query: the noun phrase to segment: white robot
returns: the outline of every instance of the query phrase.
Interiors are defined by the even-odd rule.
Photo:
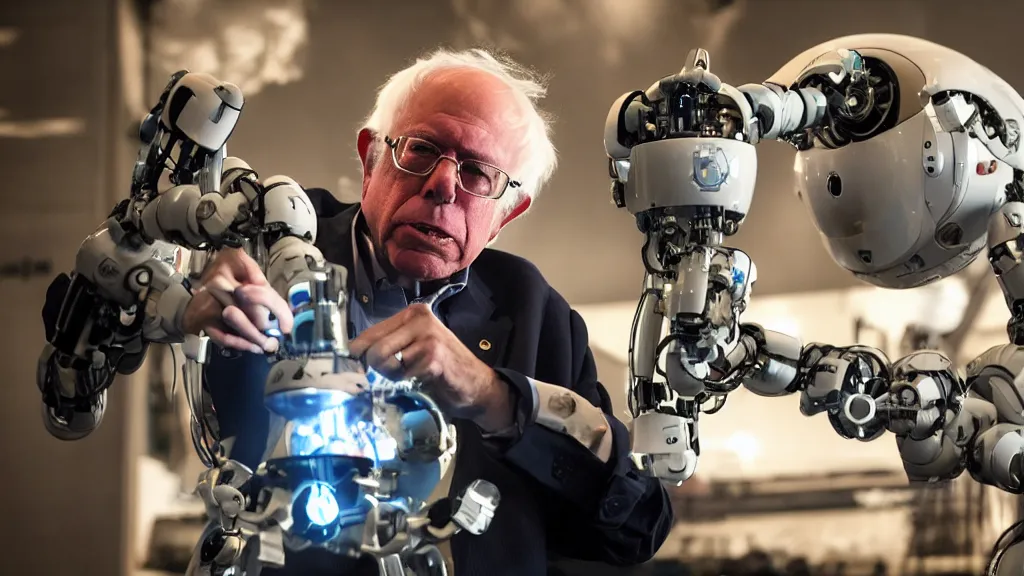
[[[608,115],[605,137],[615,203],[631,212],[646,240],[642,253],[647,278],[634,323],[630,360],[635,457],[655,476],[678,483],[693,475],[699,454],[698,415],[719,410],[729,392],[740,386],[765,397],[800,393],[803,415],[826,414],[839,435],[868,442],[892,430],[910,481],[931,482],[953,479],[966,470],[977,481],[1014,493],[1024,493],[1024,251],[1024,151],[1021,146],[1024,98],[984,66],[946,47],[908,36],[873,34],[839,38],[806,50],[762,84],[730,86],[711,73],[706,50],[691,51],[683,71],[617,99]],[[751,205],[757,170],[756,145],[763,140],[781,140],[796,146],[797,191],[836,262],[870,284],[893,289],[915,288],[959,272],[985,249],[1010,309],[1009,344],[994,347],[968,364],[964,375],[940,352],[920,351],[891,363],[881,351],[865,346],[838,347],[817,343],[802,345],[796,338],[741,321],[757,271],[745,253],[723,245],[723,238],[737,232]],[[1023,536],[1013,527],[1000,541],[988,573],[1019,574],[1024,562]]]
[[[479,535],[486,530],[501,497],[493,485],[477,480],[454,499],[431,497],[456,452],[455,432],[431,398],[409,383],[388,382],[348,355],[346,269],[327,263],[316,246],[317,218],[309,198],[294,180],[280,175],[261,181],[245,161],[225,157],[226,145],[244,105],[239,88],[206,75],[184,71],[175,74],[140,130],[143,144],[134,172],[131,194],[79,248],[73,274],[58,276],[49,289],[44,316],[48,341],[39,360],[38,376],[46,428],[58,439],[77,441],[102,423],[107,389],[118,375],[138,370],[151,343],[181,343],[188,358],[185,369],[194,445],[207,467],[196,486],[211,520],[195,550],[188,572],[189,576],[257,576],[263,566],[282,566],[285,551],[319,547],[341,555],[373,555],[384,576],[445,576],[447,569],[437,544],[462,530]],[[226,247],[246,248],[263,266],[269,282],[291,305],[296,321],[289,336],[273,331],[280,343],[265,385],[265,404],[274,417],[264,461],[255,472],[224,456],[227,439],[218,438],[216,420],[202,385],[202,365],[211,357],[207,338],[185,335],[181,318],[195,287],[179,269],[179,250],[210,251]]]

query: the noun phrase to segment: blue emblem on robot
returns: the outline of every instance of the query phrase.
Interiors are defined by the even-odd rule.
[[[712,145],[706,144],[699,146],[693,154],[693,178],[701,191],[717,192],[730,176],[730,162],[724,151],[719,147]]]
[[[745,281],[746,275],[744,271],[736,267],[734,267],[732,271],[732,278],[734,285],[741,285]]]

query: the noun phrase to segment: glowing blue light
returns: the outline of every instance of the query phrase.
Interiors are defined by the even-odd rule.
[[[746,275],[744,271],[738,268],[733,268],[732,273],[732,279],[734,284],[737,285],[743,284],[744,280],[745,282]]]
[[[295,422],[289,440],[291,456],[346,456],[366,458],[378,462],[390,461],[397,457],[397,443],[389,435],[384,427],[366,419],[372,419],[372,412],[362,410],[350,403],[345,405],[329,408],[321,411],[312,417]]]
[[[307,309],[300,312],[294,313],[293,329],[291,336],[291,345],[294,350],[311,350],[319,348],[314,345],[314,339],[316,323],[316,315],[314,309]]]
[[[323,527],[332,523],[338,518],[340,511],[340,507],[333,490],[329,485],[322,483],[314,483],[310,489],[310,494],[306,503],[305,510],[307,517],[312,524]]]

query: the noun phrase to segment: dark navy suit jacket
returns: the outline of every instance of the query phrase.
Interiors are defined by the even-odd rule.
[[[490,481],[500,490],[501,502],[489,530],[479,537],[460,532],[451,542],[457,576],[540,576],[548,573],[548,560],[569,558],[621,565],[637,564],[651,558],[667,536],[673,520],[669,499],[661,484],[637,471],[629,457],[630,438],[626,427],[612,416],[612,404],[598,379],[584,321],[528,261],[503,252],[486,249],[471,266],[468,287],[440,304],[449,329],[485,363],[495,368],[516,392],[523,426],[520,437],[501,446],[482,438],[480,430],[469,421],[457,421],[458,452],[452,483],[453,494],[477,478]],[[267,436],[268,414],[262,403],[262,390],[268,363],[252,355],[234,359],[217,357],[207,368],[207,384],[217,411],[222,437],[236,437],[230,456],[252,467],[259,463]],[[534,400],[527,378],[568,387],[606,412],[614,438],[613,457],[605,464],[574,439],[529,422]],[[340,203],[324,189],[308,189],[320,217],[317,244],[328,261],[352,268],[351,226],[359,205]],[[264,570],[265,574],[324,576],[375,573],[327,555],[309,552],[289,556],[285,570]],[[492,344],[487,350],[478,344],[485,339]]]

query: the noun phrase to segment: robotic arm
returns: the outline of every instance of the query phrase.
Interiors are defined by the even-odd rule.
[[[692,50],[682,71],[653,84],[648,90],[627,93],[613,104],[606,123],[605,144],[609,158],[613,201],[632,212],[645,239],[641,255],[646,270],[645,287],[634,323],[630,362],[634,382],[629,393],[634,419],[635,449],[658,476],[681,482],[693,474],[699,453],[697,414],[719,410],[727,394],[743,382],[748,363],[761,359],[773,378],[780,370],[790,392],[798,390],[797,365],[802,356],[798,342],[739,323],[756,279],[756,266],[744,252],[722,246],[723,238],[736,233],[749,211],[758,168],[754,145],[764,138],[790,139],[806,144],[809,131],[829,119],[851,113],[850,98],[834,113],[829,106],[841,89],[851,92],[864,83],[863,62],[853,53],[819,66],[819,76],[828,80],[812,86],[787,89],[777,83],[733,88],[710,73],[708,52]],[[669,322],[668,336],[662,337],[664,319]],[[664,352],[665,369],[657,365]]]
[[[729,392],[742,385],[756,394],[771,396],[799,393],[804,415],[825,413],[839,435],[868,442],[887,430],[894,431],[909,479],[924,482],[949,480],[967,471],[978,481],[1022,494],[1024,386],[1020,345],[1024,345],[1024,177],[1020,130],[1024,117],[1024,99],[984,67],[947,48],[906,36],[866,35],[836,39],[805,51],[762,84],[729,87],[711,74],[707,53],[692,51],[683,70],[643,90],[624,95],[610,109],[605,134],[614,202],[632,213],[646,240],[641,255],[646,269],[645,288],[637,310],[630,353],[630,401],[634,419],[634,452],[653,475],[680,483],[693,473],[699,453],[698,415],[718,411]],[[802,345],[797,339],[741,321],[757,268],[742,251],[722,246],[723,238],[736,232],[749,210],[757,169],[754,145],[764,139],[782,140],[796,147],[797,190],[835,261],[864,281],[890,289],[913,288],[952,275],[971,263],[985,247],[1012,314],[1007,330],[1014,345],[994,348],[968,365],[966,380],[943,353],[921,350],[891,363],[881,351],[863,346]],[[1003,540],[989,573],[996,574],[1005,551],[1022,549],[1018,538]]]
[[[201,194],[216,191],[223,149],[242,107],[242,97],[236,86],[217,82],[209,75],[179,73],[172,78],[159,101],[143,123],[140,135],[144,143],[133,177],[131,197],[117,206],[106,221],[80,245],[72,275],[59,275],[49,287],[45,312],[47,342],[39,361],[38,383],[43,396],[44,424],[59,439],[76,440],[86,436],[102,422],[107,391],[117,374],[131,374],[142,365],[149,343],[183,342],[182,316],[191,298],[191,286],[178,269],[181,254],[173,242],[198,248],[204,240],[203,220],[196,210]],[[164,196],[158,192],[162,175],[177,185]]]
[[[866,347],[802,346],[796,339],[741,322],[757,268],[742,251],[722,246],[722,239],[736,232],[749,211],[757,172],[755,145],[765,139],[783,140],[798,149],[797,172],[822,178],[824,186],[803,195],[836,260],[870,282],[896,288],[911,287],[960,269],[981,248],[971,234],[984,236],[989,214],[1000,207],[999,193],[1019,190],[1018,149],[1021,108],[1017,94],[995,79],[992,93],[981,98],[966,77],[982,68],[947,49],[907,37],[874,35],[835,40],[802,53],[765,83],[731,87],[712,75],[706,51],[692,51],[682,72],[620,98],[610,109],[605,134],[614,202],[633,213],[646,241],[641,254],[647,274],[634,326],[630,362],[633,378],[629,396],[635,419],[635,448],[657,475],[680,482],[692,474],[698,452],[697,414],[717,411],[730,391],[741,385],[762,396],[801,392],[804,414],[827,412],[836,431],[847,437],[870,441],[884,431],[877,405],[907,358],[892,365],[882,352]],[[842,198],[843,177],[888,170],[894,132],[909,132],[922,156],[922,171],[903,178],[913,191],[927,191],[943,219],[913,239],[923,248],[899,270],[883,257],[898,250],[882,230],[870,229],[857,237],[880,245],[850,246],[850,221],[865,218],[863,193],[841,214],[833,205]],[[979,178],[970,195],[953,184],[964,185],[966,160],[1002,159],[1014,168],[1002,187]],[[881,214],[864,225],[920,229],[915,220],[930,209],[897,199],[888,201],[908,206],[905,224]],[[1009,247],[1019,234],[1003,233],[1001,283],[1011,283],[1020,271]],[[965,216],[982,202],[989,202],[981,225]],[[949,396],[962,395],[963,383],[944,385]],[[935,241],[947,240],[946,254],[931,254]],[[919,68],[939,56],[941,72]],[[861,154],[876,166],[849,165]],[[883,148],[888,156],[871,155],[872,147]]]

